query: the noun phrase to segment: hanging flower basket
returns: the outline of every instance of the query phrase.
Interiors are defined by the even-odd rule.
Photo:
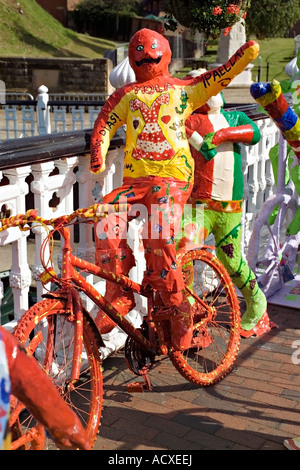
[[[169,24],[173,30],[177,22],[184,26],[193,30],[205,33],[208,38],[214,38],[220,35],[221,29],[225,29],[225,34],[228,34],[233,25],[242,19],[245,19],[250,4],[250,0],[166,0],[166,4],[164,8],[170,20]],[[172,20],[172,16],[176,21]]]

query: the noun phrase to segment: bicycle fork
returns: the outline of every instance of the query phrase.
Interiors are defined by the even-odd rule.
[[[74,346],[71,376],[68,388],[69,388],[79,379],[82,353],[83,349],[83,311],[81,299],[79,293],[73,288],[68,296],[68,303],[70,302],[73,309],[71,316],[73,316],[72,320],[74,323]]]
[[[74,334],[72,338],[73,342],[72,365],[69,377],[66,383],[66,388],[69,390],[73,388],[73,385],[79,380],[82,359],[83,343],[83,308],[79,292],[73,287],[69,286],[66,292],[59,292],[58,296],[66,299],[66,307],[63,312],[66,313],[66,320],[74,325]],[[43,366],[46,371],[49,371],[53,360],[57,333],[57,321],[58,317],[54,316],[53,318],[48,318],[48,332],[46,350],[47,352],[45,361]],[[56,297],[54,292],[51,296]]]

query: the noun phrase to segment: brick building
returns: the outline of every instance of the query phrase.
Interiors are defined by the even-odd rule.
[[[143,3],[143,7],[145,14],[153,14],[157,16],[159,15],[159,13],[163,11],[164,7],[164,1],[162,0],[145,0]]]
[[[68,12],[73,10],[75,5],[80,1],[78,0],[51,0],[51,2],[48,0],[36,0],[38,4],[52,15],[56,19],[66,27],[68,26]]]

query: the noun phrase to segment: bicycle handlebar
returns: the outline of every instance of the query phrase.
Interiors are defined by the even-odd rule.
[[[3,231],[11,227],[16,227],[18,226],[22,231],[22,229],[26,223],[33,221],[38,217],[37,212],[38,211],[33,209],[28,211],[27,210],[26,214],[17,214],[17,215],[6,218],[0,219],[1,223],[0,231]]]
[[[77,219],[93,219],[95,221],[111,213],[122,212],[128,212],[130,206],[126,203],[118,204],[103,204],[99,203],[87,208],[78,209],[69,215],[65,215],[47,220],[38,215],[37,210],[35,209],[28,210],[25,214],[18,214],[4,219],[0,219],[1,223],[0,232],[12,227],[18,227],[22,230],[27,230],[31,227],[26,227],[26,224],[36,222],[45,225],[50,225],[57,228],[60,225],[66,225]]]

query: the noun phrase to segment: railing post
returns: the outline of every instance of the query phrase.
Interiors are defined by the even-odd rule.
[[[42,163],[32,165],[31,169],[33,177],[30,187],[31,191],[34,195],[34,206],[37,210],[39,215],[41,215],[45,218],[50,218],[51,214],[49,205],[49,201],[51,198],[53,193],[49,188],[51,181],[50,174],[54,169],[55,166],[53,161]],[[35,256],[32,268],[33,279],[36,281],[37,301],[41,300],[42,296],[46,291],[40,281],[39,276],[44,270],[40,258],[40,250],[47,234],[45,230],[42,226],[38,225],[33,228],[33,232],[35,235]],[[47,245],[44,251],[46,260],[49,256],[49,248]],[[50,289],[50,282],[49,285],[45,287]]]
[[[89,171],[89,160],[84,156],[79,156],[78,170],[76,174],[76,178],[78,183],[79,203],[79,208],[87,207],[97,202],[98,202],[97,197],[93,197],[93,187],[97,178],[97,175],[92,175]],[[95,263],[95,248],[93,238],[93,226],[83,223],[79,225],[79,241],[77,249],[77,256],[92,263]],[[94,305],[90,299],[84,297],[83,299],[85,307],[91,312]],[[86,280],[92,284],[94,284],[93,275],[83,273]],[[102,294],[105,289],[105,281],[99,281],[102,286],[98,285],[97,288]],[[99,310],[95,308],[95,314]]]
[[[38,88],[39,93],[37,97],[37,121],[38,131],[39,135],[45,135],[51,133],[50,110],[48,106],[49,95],[48,94],[48,88],[43,85]]]
[[[14,320],[19,320],[29,307],[28,296],[29,290],[31,283],[31,271],[28,264],[27,251],[27,237],[30,232],[20,232],[17,227],[15,232],[7,236],[7,240],[3,240],[3,245],[10,240],[12,243],[12,264],[9,276],[10,287],[12,289],[14,301]],[[25,212],[25,198],[28,193],[29,189],[26,179],[30,172],[30,165],[18,168],[5,170],[4,174],[9,180],[9,185],[2,188],[7,199],[6,203],[7,207],[12,209],[13,215]],[[4,203],[4,199],[2,199],[1,203]]]

